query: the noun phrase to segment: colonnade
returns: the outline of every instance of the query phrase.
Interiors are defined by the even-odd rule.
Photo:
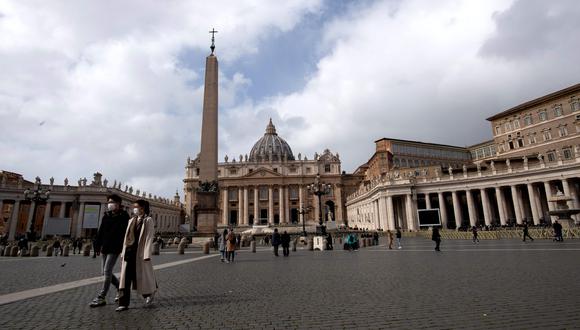
[[[568,202],[568,208],[577,208],[580,204],[577,186],[570,178],[553,179],[549,178],[545,180],[526,180],[522,182],[494,182],[489,185],[481,184],[468,186],[464,185],[435,186],[430,185],[407,187],[392,187],[386,186],[368,197],[347,205],[349,226],[373,230],[377,229],[393,230],[397,227],[413,231],[419,228],[418,211],[422,209],[439,209],[442,228],[455,228],[471,226],[485,226],[499,225],[504,226],[514,224],[522,225],[524,221],[537,226],[557,219],[547,214],[556,208],[555,203],[548,201],[558,191],[573,198]]]
[[[298,213],[297,222],[301,224],[305,221],[317,219],[320,211],[318,199],[307,191],[306,185],[285,185],[274,184],[268,185],[226,186],[221,187],[221,225],[227,226],[233,223],[230,215],[232,208],[230,205],[234,201],[236,204],[235,209],[237,213],[236,225],[245,226],[253,225],[260,221],[265,222],[269,225],[277,224],[275,220],[277,215],[279,224],[290,224],[292,221],[291,214],[291,210],[295,208]],[[327,202],[329,200],[333,201],[335,206],[333,211],[337,221],[342,221],[342,187],[335,183],[333,194],[326,197]],[[262,207],[259,206],[261,202],[267,205],[267,217],[262,219],[261,215]],[[267,189],[267,198],[260,198],[260,189]],[[290,195],[291,189],[297,189],[297,193],[294,197]],[[230,194],[232,190],[238,199],[232,199]],[[278,198],[274,198],[274,191],[278,191]],[[308,211],[304,213],[298,212],[306,208]],[[253,215],[253,221],[249,220]],[[250,198],[252,201],[250,206]]]

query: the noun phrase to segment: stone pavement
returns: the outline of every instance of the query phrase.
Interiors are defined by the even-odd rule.
[[[329,329],[352,328],[453,329],[462,328],[485,329],[580,329],[580,286],[577,281],[580,274],[580,240],[571,240],[561,243],[546,241],[522,242],[518,240],[484,241],[476,245],[468,241],[443,241],[441,253],[432,251],[433,242],[423,239],[404,239],[403,250],[388,250],[384,245],[351,252],[338,250],[321,252],[299,251],[286,258],[273,256],[269,250],[263,248],[256,254],[241,250],[233,264],[221,263],[217,256],[162,269],[156,271],[160,288],[153,307],[144,309],[142,299],[134,294],[130,311],[115,314],[113,304],[96,309],[89,308],[88,304],[98,289],[98,284],[87,285],[0,306],[0,329],[81,329],[140,328],[144,329],[235,328],[261,329],[280,328],[324,328]],[[98,276],[98,263],[83,257],[69,257],[65,267],[60,267],[60,258],[24,259],[0,258],[0,281],[3,295],[41,286]],[[202,257],[198,252],[187,255],[164,254],[153,259],[157,266],[172,261]],[[24,279],[15,281],[14,276]]]

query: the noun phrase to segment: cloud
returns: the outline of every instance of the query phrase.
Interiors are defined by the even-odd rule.
[[[0,66],[4,69],[0,81],[0,168],[21,173],[30,178],[39,175],[46,181],[53,175],[59,183],[67,176],[71,182],[100,170],[110,181],[116,180],[157,195],[172,196],[176,188],[181,190],[185,161],[188,155],[194,155],[199,149],[203,78],[204,56],[195,59],[199,64],[193,68],[179,62],[185,50],[209,54],[209,28],[214,27],[219,31],[216,51],[222,61],[232,61],[257,51],[259,42],[275,32],[291,30],[306,14],[319,10],[319,1],[298,1],[258,4],[253,1],[225,1],[216,3],[181,1],[158,2],[154,1],[104,1],[84,3],[66,1],[3,2],[0,23]],[[233,72],[230,76],[220,75],[220,102],[223,107],[235,107],[251,80],[239,72]]]
[[[528,8],[528,1],[515,2],[509,1],[377,1],[363,7],[354,7],[346,14],[328,22],[324,27],[322,39],[329,49],[328,53],[318,60],[316,70],[301,90],[271,97],[249,108],[247,115],[275,110],[282,122],[299,121],[301,128],[277,130],[291,145],[295,153],[300,151],[309,155],[328,147],[342,155],[344,169],[351,171],[368,159],[374,151],[373,141],[382,137],[389,137],[466,146],[491,139],[491,128],[485,118],[520,103],[575,83],[580,73],[580,67],[575,64],[580,42],[568,42],[565,53],[561,49],[546,50],[544,55],[538,57],[532,49],[535,29],[527,25],[541,26],[543,40],[566,42],[567,38],[577,38],[578,22],[563,14],[575,5],[571,2],[536,2]],[[553,21],[569,18],[566,26],[542,25],[546,16]],[[524,48],[520,57],[512,58],[513,48]],[[516,28],[520,29],[515,45],[510,41]],[[528,24],[524,26],[513,16],[524,17]]]

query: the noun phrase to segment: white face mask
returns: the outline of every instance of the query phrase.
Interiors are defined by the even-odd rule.
[[[137,208],[134,208],[133,211],[134,216],[135,215],[139,215],[139,210],[141,209]]]
[[[116,210],[117,206],[116,208],[117,204],[115,203],[108,203],[107,207],[108,209],[108,211],[112,211]]]

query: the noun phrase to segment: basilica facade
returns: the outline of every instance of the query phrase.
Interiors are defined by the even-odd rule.
[[[257,225],[300,226],[304,223],[310,225],[318,222],[320,217],[330,226],[339,226],[346,223],[345,197],[355,190],[362,177],[358,175],[348,175],[341,170],[341,161],[338,154],[326,149],[321,154],[315,153],[311,159],[300,153],[294,154],[289,144],[278,134],[274,125],[270,119],[263,136],[253,146],[248,154],[240,155],[237,159],[225,157],[223,162],[218,162],[219,214],[218,228],[227,226],[241,228]],[[184,183],[186,212],[194,228],[196,227],[196,190],[200,185],[199,175],[200,167],[199,156],[194,159],[188,159],[186,165],[186,176]],[[318,175],[320,181],[330,186],[328,192],[319,199],[309,191],[308,187],[316,180]]]

